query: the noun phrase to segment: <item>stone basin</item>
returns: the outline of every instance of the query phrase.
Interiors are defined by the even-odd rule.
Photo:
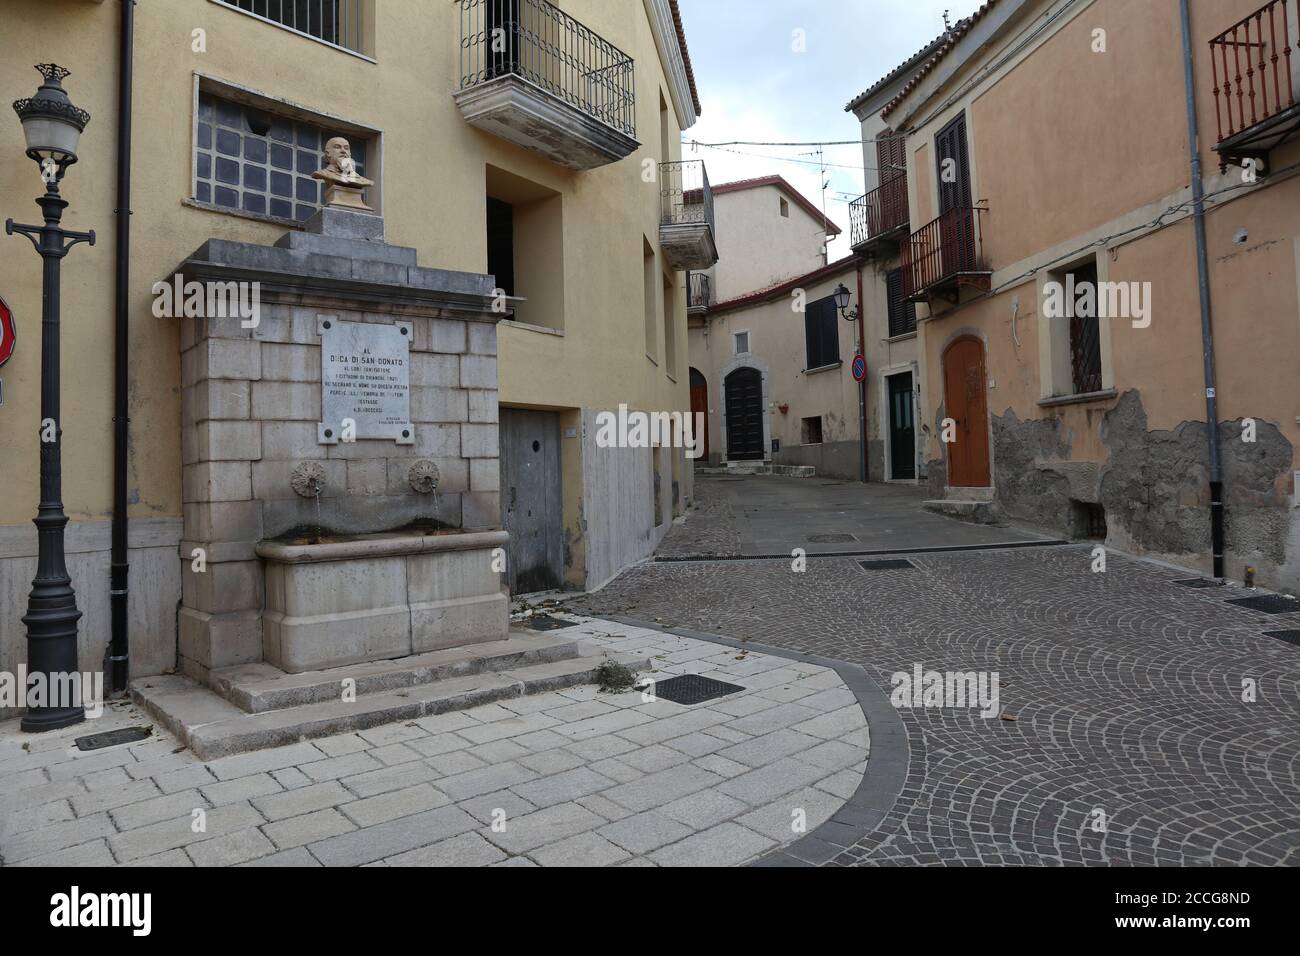
[[[506,548],[509,538],[505,531],[452,531],[429,534],[417,532],[340,536],[318,544],[262,541],[255,550],[264,563],[266,597],[263,615],[263,659],[290,674],[409,656],[446,648],[504,640],[508,634],[509,605],[500,574],[493,570],[494,551]]]

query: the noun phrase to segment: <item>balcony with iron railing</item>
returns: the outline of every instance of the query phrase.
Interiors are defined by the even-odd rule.
[[[1264,159],[1269,152],[1300,130],[1300,105],[1296,104],[1292,49],[1297,29],[1298,0],[1272,0],[1209,41],[1218,139],[1215,147],[1223,166],[1250,158]]]
[[[688,297],[688,314],[699,314],[705,312],[713,304],[712,281],[711,276],[704,272],[689,272],[688,277],[687,293]]]
[[[456,0],[461,12],[459,88],[454,98],[466,120],[472,125],[542,155],[570,169],[587,170],[613,163],[637,150],[634,61],[608,41],[546,0]]]
[[[957,207],[947,211],[906,238],[901,247],[901,265],[903,276],[903,291],[908,300],[929,302],[937,297],[956,304],[963,288],[974,288],[988,291],[992,274],[984,262],[981,244],[979,207]]]
[[[900,175],[883,183],[877,188],[850,203],[851,242],[854,250],[860,253],[870,253],[878,251],[886,244],[898,244],[907,236],[909,226],[908,188],[906,175]]]
[[[660,163],[659,170],[661,194],[660,246],[671,268],[680,271],[708,269],[718,261],[713,194],[703,160]]]

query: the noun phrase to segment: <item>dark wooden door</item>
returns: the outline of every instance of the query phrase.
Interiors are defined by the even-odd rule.
[[[511,594],[523,594],[560,588],[562,581],[563,540],[560,443],[558,413],[502,408],[500,415],[501,486],[503,524],[510,537],[507,553],[507,576]]]
[[[939,212],[943,214],[955,208],[966,208],[972,206],[972,196],[965,113],[957,117],[936,134],[936,158],[939,188]]]
[[[694,419],[692,423],[694,429],[696,421],[703,421],[702,433],[695,436],[697,441],[702,443],[702,461],[708,461],[710,453],[708,426],[708,400],[707,381],[697,369],[690,368],[690,391],[691,411]]]
[[[938,182],[943,275],[948,276],[974,269],[976,258],[973,201],[967,138],[966,118],[963,113],[946,125],[935,137]]]
[[[891,478],[897,480],[910,480],[916,478],[915,459],[915,425],[912,374],[909,372],[888,377],[889,411]]]
[[[949,468],[948,482],[950,487],[989,487],[990,479],[986,384],[982,343],[972,338],[962,338],[950,345],[944,355],[945,393],[946,416],[956,422],[956,441],[947,444]]]
[[[727,458],[732,461],[759,460],[764,459],[763,406],[761,375],[756,369],[745,367],[733,371],[725,380],[726,421],[727,437]]]

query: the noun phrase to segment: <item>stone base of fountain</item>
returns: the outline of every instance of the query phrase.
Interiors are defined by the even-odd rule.
[[[290,674],[366,662],[389,660],[446,648],[503,640],[508,632],[509,605],[498,573],[509,536],[504,531],[483,532],[406,533],[346,536],[315,544],[261,543],[256,554],[264,561],[266,602],[263,614],[263,660]]]

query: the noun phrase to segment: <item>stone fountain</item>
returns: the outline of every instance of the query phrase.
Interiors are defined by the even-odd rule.
[[[588,680],[598,661],[575,641],[509,631],[509,602],[502,583],[508,537],[500,528],[499,479],[495,288],[494,277],[421,267],[415,250],[385,243],[383,221],[363,200],[370,182],[357,175],[345,140],[330,140],[320,178],[328,184],[330,204],[272,246],[212,239],[179,266],[184,287],[207,290],[204,315],[182,318],[184,586],[179,633],[180,675],[141,679],[132,688],[137,699],[205,758]],[[236,292],[255,307],[237,315],[211,308]]]

